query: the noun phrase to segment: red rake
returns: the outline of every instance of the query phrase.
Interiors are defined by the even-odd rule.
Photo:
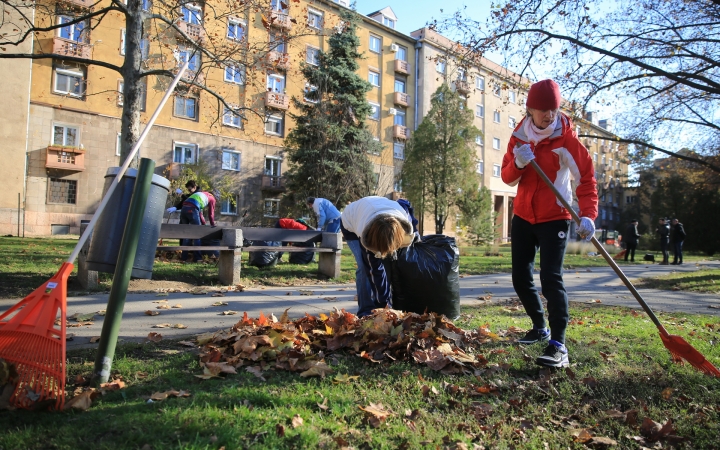
[[[66,309],[67,280],[74,267],[72,263],[65,262],[55,276],[0,316],[0,357],[14,364],[19,377],[13,394],[10,399],[10,403],[19,408],[31,409],[47,402],[54,403],[56,409],[63,409],[65,391]],[[59,316],[60,328],[54,325]]]
[[[593,236],[591,241],[630,291],[659,330],[661,339],[665,347],[670,351],[673,361],[680,363],[686,361],[705,374],[720,378],[720,371],[699,352],[680,336],[676,335],[670,335],[636,289],[599,241]],[[557,198],[570,213],[576,223],[580,225],[580,217],[559,192],[554,185],[533,159],[530,164],[540,177],[553,192]]]

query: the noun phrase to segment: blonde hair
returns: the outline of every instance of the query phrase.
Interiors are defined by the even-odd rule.
[[[395,217],[391,217],[386,216],[374,219],[368,226],[364,234],[364,244],[367,249],[378,254],[381,259],[396,251],[402,247],[405,239],[406,231],[401,222]]]

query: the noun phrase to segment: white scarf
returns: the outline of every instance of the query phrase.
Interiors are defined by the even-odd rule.
[[[529,141],[535,145],[542,140],[548,138],[554,131],[560,114],[557,114],[554,121],[544,129],[541,129],[535,126],[532,120],[532,117],[526,117],[523,129]]]

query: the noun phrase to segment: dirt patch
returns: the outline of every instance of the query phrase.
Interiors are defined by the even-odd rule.
[[[196,288],[196,285],[189,283],[180,281],[160,280],[138,279],[132,279],[129,284],[128,291],[132,292],[145,291],[152,291],[154,292],[158,291],[169,292],[187,292]]]

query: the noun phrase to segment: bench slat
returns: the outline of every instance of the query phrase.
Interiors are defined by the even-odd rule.
[[[274,252],[307,252],[322,253],[326,252],[330,253],[336,251],[330,248],[308,247],[297,247],[287,246],[283,247],[267,246],[251,246],[249,247],[243,247],[242,250],[250,252]]]
[[[161,238],[176,239],[222,239],[222,227],[217,227],[203,226],[184,224],[164,224],[161,225],[159,237]]]
[[[234,250],[226,246],[197,246],[199,247],[193,246],[158,246],[155,251],[176,251],[180,250],[185,251],[194,251],[196,250],[201,251],[206,250],[210,251],[219,250]]]
[[[322,242],[322,232],[309,230],[301,230],[274,228],[256,228],[242,227],[243,238],[252,241],[271,241],[294,242]]]

